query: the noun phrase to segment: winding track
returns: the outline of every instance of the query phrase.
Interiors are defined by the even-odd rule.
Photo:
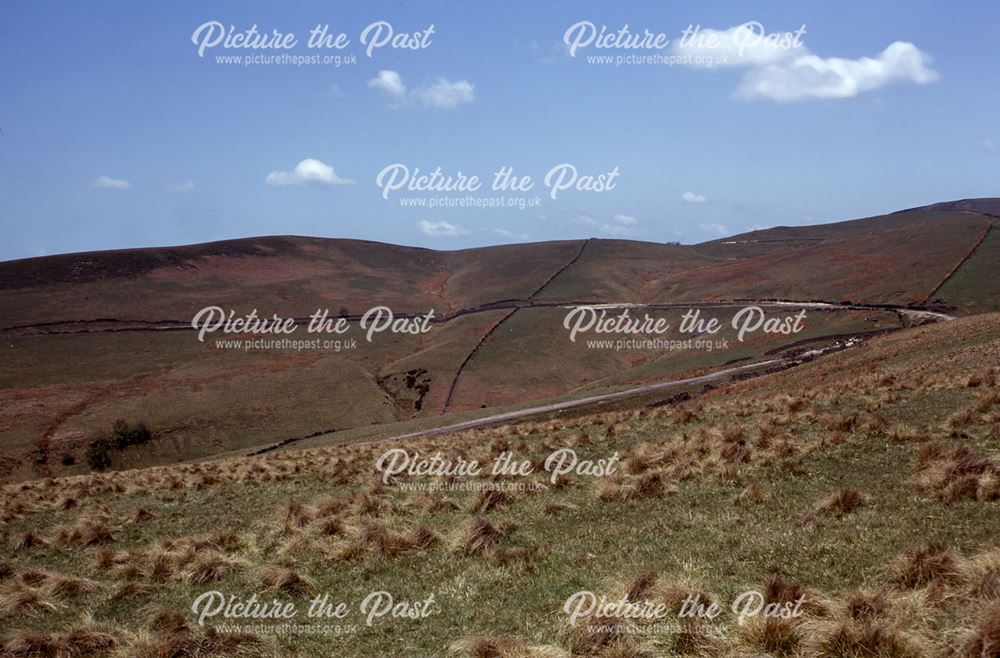
[[[469,314],[507,309],[512,309],[485,333],[461,363],[451,383],[442,411],[446,413],[463,370],[500,326],[522,308],[568,308],[582,306],[607,309],[624,308],[651,309],[714,308],[753,304],[761,307],[813,309],[823,311],[867,310],[893,311],[903,317],[919,322],[953,321],[954,316],[921,307],[971,258],[986,239],[1000,216],[977,212],[988,220],[987,226],[976,242],[922,301],[920,306],[903,306],[879,304],[838,304],[817,301],[771,300],[737,300],[701,302],[648,304],[585,302],[539,302],[536,298],[551,283],[581,258],[591,239],[585,240],[577,254],[557,270],[525,299],[502,300],[456,311],[433,321],[438,324]],[[791,367],[802,361],[787,357],[777,357],[736,367],[725,368],[698,376],[638,386],[625,390],[521,409],[430,429],[377,439],[366,443],[388,442],[456,432],[535,416],[624,399],[662,390],[700,383],[706,383],[771,366]],[[89,320],[69,320],[0,327],[0,335],[31,337],[72,334],[195,330],[186,320],[127,320],[104,318]],[[256,449],[249,455],[259,455],[330,431],[319,431],[305,436],[285,438],[277,443]],[[810,352],[810,356],[819,356],[832,349],[843,349],[839,346]],[[124,324],[129,326],[90,328],[94,325]],[[82,329],[69,330],[57,328],[83,325]],[[400,317],[416,317],[423,314],[396,314]],[[297,324],[309,318],[294,318]],[[358,320],[361,316],[348,316],[349,320]]]
[[[471,429],[500,424],[546,414],[615,401],[663,390],[701,383],[708,383],[769,366],[791,366],[797,363],[794,359],[778,357],[736,367],[732,367],[692,377],[644,385],[610,393],[594,395],[572,400],[526,408],[413,432],[358,442],[351,445],[367,445],[408,440],[417,438],[454,433]],[[308,435],[299,437],[290,437],[264,447],[255,449],[246,456],[255,456],[271,452],[306,439],[321,436],[325,432],[315,432]]]
[[[786,358],[774,358],[737,367],[726,368],[699,376],[649,384],[611,393],[595,395],[577,399],[527,408],[434,428],[362,442],[360,445],[399,441],[442,434],[446,434],[523,419],[530,417],[629,398],[653,392],[695,384],[706,383],[720,380],[730,376],[770,366],[781,365],[792,365],[796,361]]]
[[[363,445],[402,441],[424,437],[454,433],[477,428],[501,424],[556,412],[611,402],[689,385],[719,381],[730,377],[763,369],[792,367],[803,362],[846,347],[842,344],[809,352],[797,357],[780,356],[735,367],[725,368],[697,376],[642,385],[615,392],[595,395],[516,410],[413,432],[374,439],[357,443]],[[732,300],[727,302],[705,302],[690,304],[590,304],[595,308],[638,308],[653,309],[676,308],[715,308],[753,304],[771,308],[804,308],[825,311],[864,310],[883,310],[894,311],[917,322],[955,321],[955,316],[939,312],[900,306],[864,305],[846,305],[818,302]],[[315,432],[306,436],[286,438],[279,442],[255,449],[248,456],[264,454],[321,434]],[[568,306],[562,304],[549,306]]]
[[[598,308],[675,309],[700,308],[721,308],[751,304],[766,307],[790,307],[832,311],[851,310],[881,310],[901,313],[914,319],[949,320],[955,316],[917,306],[882,304],[844,304],[828,302],[766,299],[740,299],[642,304],[638,303],[613,303],[590,300],[582,300],[542,302],[528,298],[497,301],[463,309],[431,320],[431,324],[442,324],[463,316],[506,309],[541,308],[569,308],[581,306]],[[16,325],[0,328],[0,335],[23,338],[81,334],[179,331],[195,331],[188,320],[162,320],[156,321],[104,318],[89,320],[63,320],[34,324]],[[415,318],[424,316],[427,312],[417,313],[396,313],[397,318]],[[89,326],[107,324],[136,325],[116,327],[85,328]],[[298,325],[307,323],[310,317],[292,317]],[[46,329],[46,327],[84,326],[82,329]],[[346,320],[354,322],[361,320],[361,315],[346,315]]]

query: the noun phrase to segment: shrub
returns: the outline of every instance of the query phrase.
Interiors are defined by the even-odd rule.
[[[99,471],[107,470],[111,465],[111,451],[122,451],[129,446],[143,444],[147,442],[152,438],[152,434],[145,424],[140,422],[130,426],[124,419],[119,419],[114,422],[112,430],[109,436],[94,440],[88,447],[85,453],[85,459],[88,465],[92,470]],[[64,457],[64,464],[69,465],[73,462],[67,464]]]
[[[151,437],[151,433],[144,423],[140,422],[131,427],[124,419],[119,419],[115,421],[110,439],[111,444],[113,448],[120,450],[132,445],[137,445],[145,443],[149,441]]]
[[[103,471],[111,466],[111,455],[110,457],[111,444],[109,440],[105,438],[101,438],[94,441],[88,446],[85,455],[86,462],[91,469],[97,471]]]

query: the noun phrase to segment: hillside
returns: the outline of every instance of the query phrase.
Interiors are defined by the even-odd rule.
[[[575,656],[735,656],[967,658],[996,655],[1000,569],[996,540],[1000,508],[1000,315],[991,314],[907,329],[785,371],[712,390],[693,399],[534,421],[406,443],[408,451],[487,462],[506,451],[540,466],[554,449],[571,448],[593,461],[620,453],[620,469],[607,476],[573,472],[553,482],[541,468],[528,476],[485,477],[397,475],[382,482],[375,463],[392,444],[341,445],[184,465],[54,479],[4,487],[0,557],[0,655],[165,656],[189,655],[566,657]],[[220,631],[221,617],[200,626],[189,610],[195,597],[208,590],[257,593],[306,606],[317,593],[330,593],[351,610],[339,633],[276,635],[260,630]],[[583,591],[665,609],[661,619],[566,614],[566,599]],[[376,616],[370,626],[356,606],[376,585],[401,601],[434,601],[425,619]],[[742,625],[728,604],[745,591],[757,591],[768,604],[799,604],[800,617],[769,619],[751,616]],[[715,619],[677,617],[682,601],[695,594],[726,609]]]
[[[447,415],[486,413],[550,399],[565,399],[707,371],[730,362],[763,358],[808,339],[822,347],[824,336],[870,335],[914,322],[887,307],[931,307],[960,315],[998,310],[1000,285],[993,275],[1000,254],[993,200],[971,200],[820,226],[774,228],[692,246],[598,239],[513,245],[445,252],[360,241],[291,237],[261,237],[190,246],[60,255],[0,263],[0,331],[4,353],[0,383],[0,479],[13,480],[86,472],[85,451],[118,421],[147,424],[152,440],[111,454],[114,468],[170,463],[265,446],[291,438],[381,426],[388,433]],[[826,301],[844,308],[811,310],[806,333],[796,337],[771,335],[715,351],[590,349],[584,341],[570,342],[562,325],[566,304],[642,303],[675,326],[686,307],[744,299]],[[233,350],[198,341],[189,324],[196,311],[206,306],[303,318],[320,308],[353,318],[380,304],[399,314],[436,312],[428,334],[384,336],[355,350]],[[710,311],[730,320],[738,305]]]

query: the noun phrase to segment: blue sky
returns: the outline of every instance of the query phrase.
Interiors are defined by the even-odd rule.
[[[258,235],[291,234],[359,238],[448,249],[515,241],[604,236],[691,243],[764,226],[815,223],[870,215],[935,201],[996,194],[1000,161],[1000,83],[994,45],[1000,40],[1000,6],[990,3],[899,3],[459,2],[366,2],[66,3],[7,1],[0,31],[4,86],[0,99],[0,260],[97,249],[180,244]],[[677,37],[690,24],[721,31],[755,20],[769,33],[805,29],[802,49],[759,51],[767,61],[747,60],[709,70],[685,64],[589,64],[586,56],[667,53],[678,51],[583,48],[570,58],[562,37],[578,21]],[[489,179],[501,165],[533,177],[534,190],[509,196],[541,197],[541,206],[522,209],[402,207],[400,191],[384,200],[375,176],[392,163]],[[288,54],[313,55],[305,45],[309,30],[321,23],[352,41],[336,54],[358,58],[347,65],[223,64],[215,56],[277,52],[211,48],[200,58],[191,34],[206,21],[294,33],[301,43]],[[542,183],[549,167],[570,162],[583,175],[619,170],[614,188],[603,192],[567,190],[552,201]],[[369,59],[358,39],[366,25],[387,20],[396,34],[435,28],[425,49],[378,48]],[[881,54],[894,42],[907,44],[888,55]]]

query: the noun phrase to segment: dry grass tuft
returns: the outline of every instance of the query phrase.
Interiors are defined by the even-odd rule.
[[[758,480],[752,479],[741,491],[736,497],[737,504],[753,504],[762,502],[768,498],[768,493]]]
[[[881,592],[866,590],[862,590],[852,593],[847,600],[847,611],[851,619],[858,621],[868,621],[881,618],[885,616],[889,608],[889,603]]]
[[[1000,549],[994,549],[979,554],[967,561],[964,570],[966,585],[966,592],[968,596],[978,599],[1000,600]]]
[[[621,655],[634,649],[636,624],[627,619],[610,616],[592,621],[585,619],[572,626],[565,626],[562,632],[563,641],[572,655],[591,656]]]
[[[782,604],[793,603],[806,598],[808,593],[805,587],[800,583],[793,581],[787,580],[779,576],[774,576],[766,585],[763,592],[765,599],[767,603],[778,603]]]
[[[49,545],[48,541],[34,532],[28,531],[15,536],[10,543],[13,550],[17,552],[26,551],[33,548],[40,547],[44,547]]]
[[[303,596],[315,590],[316,585],[312,580],[287,567],[277,566],[264,567],[261,573],[261,583],[266,590],[274,592],[279,592],[293,596]]]
[[[921,488],[933,492],[942,500],[953,503],[965,500],[993,500],[1000,497],[1000,487],[997,483],[1000,478],[1000,466],[996,462],[977,453],[967,446],[961,446],[949,451],[939,444],[931,443],[922,447],[916,455],[915,464],[918,470],[917,483]]]
[[[649,443],[640,443],[630,450],[625,460],[625,466],[628,473],[634,475],[643,473],[651,469],[664,467],[673,461],[676,456],[675,451],[667,448]]]
[[[718,642],[717,630],[710,624],[697,619],[684,618],[679,631],[674,638],[673,649],[676,653],[683,655],[712,655]]]
[[[289,526],[296,528],[301,528],[306,526],[314,517],[314,511],[298,500],[288,500],[279,511],[279,517]]]
[[[70,651],[69,655],[74,657],[81,656],[105,656],[118,645],[118,641],[113,634],[91,627],[80,627],[65,632],[62,636]]]
[[[83,518],[69,528],[62,528],[56,534],[57,543],[66,544],[79,548],[81,548],[114,542],[114,538],[110,529],[103,521],[93,518]]]
[[[146,619],[145,626],[150,629],[157,632],[172,633],[181,633],[187,631],[189,627],[186,616],[170,607],[159,604],[150,604],[142,608],[140,612]]]
[[[221,633],[210,627],[205,630],[185,630],[177,632],[165,632],[157,633],[129,647],[130,658],[181,658],[207,656],[227,656],[243,654],[247,648],[257,645],[262,641],[256,636],[251,634]]]
[[[37,657],[57,657],[70,656],[69,648],[61,637],[54,634],[40,631],[23,630],[13,633],[3,645],[0,655],[20,658]]]
[[[543,509],[543,514],[550,516],[556,515],[566,511],[570,511],[577,508],[577,506],[571,503],[560,501],[555,501],[546,504]]]
[[[483,514],[492,510],[505,507],[512,502],[511,496],[501,490],[495,489],[485,489],[480,491],[470,508],[469,512],[473,514]]]
[[[413,539],[402,534],[394,531],[381,524],[371,523],[366,526],[362,533],[362,542],[371,548],[378,555],[389,557],[394,557],[416,548],[417,544]]]
[[[123,584],[111,595],[110,599],[116,601],[131,600],[148,597],[157,590],[155,587],[149,584],[132,582],[128,582]]]
[[[87,658],[94,656],[106,656],[117,647],[118,641],[114,635],[95,627],[87,625],[63,632],[17,631],[4,643],[0,655],[14,657]]]
[[[455,551],[466,556],[483,554],[495,548],[510,534],[509,530],[496,528],[487,519],[480,517],[471,517],[458,530],[452,542]]]
[[[820,625],[808,639],[812,651],[810,655],[820,658],[926,658],[931,654],[925,642],[892,625],[877,623],[830,622],[825,626]]]
[[[43,597],[42,593],[37,590],[15,581],[5,589],[0,597],[0,617],[33,617],[43,613],[55,612],[58,608],[56,604]]]
[[[838,517],[838,518],[868,504],[869,500],[868,496],[855,489],[845,489],[831,495],[820,502],[817,507],[820,512]]]
[[[961,559],[955,552],[931,545],[927,545],[913,549],[892,561],[888,566],[888,571],[894,582],[904,587],[913,588],[921,587],[934,583],[953,583],[959,581],[962,577],[962,566]]]
[[[441,542],[441,537],[427,526],[419,523],[410,533],[410,540],[417,548],[427,548]]]
[[[602,478],[598,484],[596,492],[597,498],[602,501],[627,500],[655,497],[659,497],[675,492],[674,488],[665,483],[663,474],[658,472],[649,472],[638,476],[614,476]]]
[[[79,501],[75,497],[69,496],[63,496],[55,505],[56,509],[61,510],[67,510],[75,508],[79,506]]]
[[[329,560],[336,562],[351,562],[362,559],[365,554],[365,546],[358,541],[348,541],[334,549],[328,556]]]
[[[569,654],[563,649],[550,645],[532,647],[519,640],[497,637],[477,637],[464,638],[453,643],[450,648],[450,652],[455,655],[466,656],[470,658],[569,658]]]
[[[130,520],[133,523],[141,523],[155,518],[155,514],[152,512],[144,508],[140,508],[133,514]]]
[[[83,578],[58,574],[53,574],[48,580],[46,587],[47,592],[56,599],[65,599],[83,594],[95,593],[101,590],[101,584],[95,581]]]
[[[186,578],[191,584],[202,585],[222,580],[235,570],[237,564],[218,553],[212,552],[198,556],[187,570]]]
[[[745,463],[751,460],[751,450],[747,443],[743,438],[738,441],[725,443],[720,453],[721,458],[726,461],[732,463]]]
[[[794,656],[802,641],[802,632],[799,624],[793,621],[779,618],[753,618],[742,626],[737,627],[736,633],[742,645],[751,652],[747,655],[765,655],[779,657]]]
[[[32,569],[22,572],[20,579],[21,582],[30,587],[37,587],[50,578],[48,573]]]
[[[313,522],[313,527],[322,535],[328,537],[334,537],[343,535],[345,531],[345,525],[341,519],[334,517],[322,517]]]
[[[1000,604],[995,603],[984,611],[958,654],[962,658],[994,658],[1000,655]]]

